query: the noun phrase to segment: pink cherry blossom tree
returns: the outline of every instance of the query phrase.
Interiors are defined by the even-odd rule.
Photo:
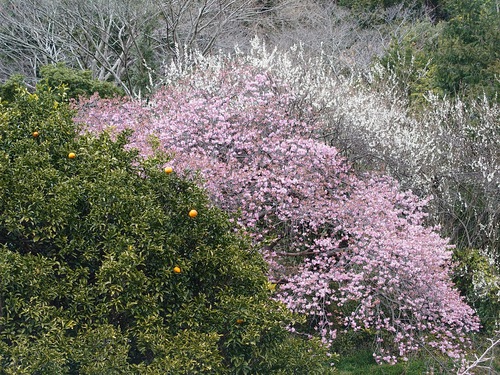
[[[251,235],[256,246],[269,261],[271,281],[279,284],[275,296],[292,310],[309,315],[312,328],[320,334],[325,344],[330,345],[337,336],[349,330],[367,330],[376,337],[375,359],[394,363],[425,346],[453,358],[462,358],[467,334],[479,328],[478,320],[453,287],[449,277],[451,252],[447,240],[440,237],[436,229],[425,227],[425,202],[409,192],[401,192],[393,178],[375,174],[355,175],[344,158],[333,147],[322,142],[314,110],[299,104],[285,84],[258,69],[234,62],[200,67],[160,90],[146,102],[128,99],[103,101],[96,97],[79,102],[77,121],[87,124],[87,131],[118,131],[133,129],[130,145],[146,156],[155,152],[155,145],[172,155],[171,165],[177,174],[200,176],[215,204],[234,214],[241,227]]]

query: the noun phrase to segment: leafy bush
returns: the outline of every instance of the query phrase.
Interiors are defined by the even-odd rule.
[[[302,320],[271,299],[262,257],[250,249],[246,240],[235,234],[227,216],[208,202],[205,192],[175,172],[165,173],[166,156],[160,152],[148,159],[137,158],[137,151],[124,149],[131,133],[125,132],[113,136],[105,132],[99,135],[81,134],[72,121],[73,113],[66,104],[58,100],[65,92],[40,88],[33,94],[19,87],[13,101],[0,107],[0,298],[0,374],[86,374],[109,373],[188,374],[250,374],[329,373],[331,359],[317,340],[305,340],[289,333],[286,327]],[[197,210],[198,216],[187,214],[193,209]]]
[[[500,13],[497,6],[494,2],[481,0],[454,0],[448,2],[447,7],[450,17],[444,28],[442,36],[438,45],[431,56],[435,60],[436,68],[436,85],[441,88],[448,94],[464,94],[474,97],[485,95],[491,100],[499,100],[497,94],[500,88],[498,77],[500,70],[498,46],[500,42]]]
[[[368,351],[361,348],[357,350],[350,356],[342,359],[338,366],[339,374],[344,375],[370,374],[377,375],[399,375],[403,374],[410,375],[419,375],[428,373],[434,370],[433,368],[420,359],[413,359],[407,362],[394,365],[384,364],[377,364],[373,358],[372,354]]]
[[[498,101],[500,67],[498,63],[498,46],[500,42],[500,14],[494,2],[479,0],[451,0],[442,5],[446,13],[446,20],[437,24],[428,21],[415,23],[408,26],[405,35],[390,47],[383,58],[384,64],[388,64],[401,82],[406,82],[411,96],[423,97],[429,91],[450,97],[459,97],[463,99],[475,100],[484,96],[490,101]],[[416,62],[417,71],[425,71],[425,84],[422,85],[422,75],[406,76],[407,66],[410,61]],[[429,26],[422,30],[422,24]]]
[[[23,76],[18,74],[11,77],[2,84],[0,86],[0,102],[5,103],[14,100],[17,92],[18,88],[24,86],[24,80]]]
[[[394,85],[400,92],[401,97],[409,99],[408,105],[416,110],[420,110],[425,107],[425,97],[430,92],[441,95],[443,94],[443,90],[435,84],[436,67],[432,63],[432,58],[429,52],[436,46],[443,27],[442,24],[434,25],[428,19],[414,24],[406,31],[405,35],[398,40],[393,40],[392,44],[382,57],[378,60],[385,69],[380,76],[380,85],[383,87],[389,83],[390,86]]]
[[[455,272],[454,279],[458,287],[467,298],[470,304],[474,306],[480,317],[483,326],[489,334],[500,327],[500,276],[494,262],[486,255],[475,249],[460,249],[454,252],[454,261],[458,263]]]
[[[123,91],[112,83],[100,81],[92,78],[92,72],[89,70],[78,70],[67,67],[62,63],[47,65],[40,67],[40,74],[41,78],[40,83],[54,88],[63,85],[67,88],[67,94],[68,98],[78,99],[79,96],[83,96],[87,97],[97,93],[104,98],[124,95]]]

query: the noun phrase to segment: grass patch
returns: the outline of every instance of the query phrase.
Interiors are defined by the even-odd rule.
[[[413,359],[405,363],[399,363],[395,365],[383,364],[380,365],[376,363],[372,356],[372,352],[368,350],[361,350],[348,355],[342,355],[337,366],[338,372],[341,375],[360,375],[364,374],[377,375],[399,375],[403,374],[412,375],[419,375],[424,374],[430,369],[423,360]]]

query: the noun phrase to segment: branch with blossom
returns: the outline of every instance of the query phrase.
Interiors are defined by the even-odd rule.
[[[500,345],[500,337],[498,336],[500,332],[496,332],[497,336],[496,338],[489,338],[490,345],[473,361],[469,361],[458,373],[460,375],[468,375],[473,374],[472,370],[481,368],[482,369],[486,369],[491,371],[491,363],[494,357],[493,352],[496,347]]]

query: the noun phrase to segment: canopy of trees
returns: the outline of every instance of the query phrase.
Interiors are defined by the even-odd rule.
[[[206,55],[219,51],[232,51],[235,46],[246,49],[251,38],[256,35],[277,47],[286,49],[295,44],[304,44],[311,56],[327,53],[339,72],[368,68],[374,57],[383,57],[391,40],[401,42],[414,26],[426,20],[431,22],[431,27],[439,36],[437,43],[433,38],[415,46],[412,40],[405,44],[413,55],[425,50],[424,66],[430,60],[434,68],[431,88],[447,94],[464,94],[481,95],[484,90],[489,97],[494,97],[498,86],[499,0],[421,0],[417,1],[343,0],[338,2],[285,0],[266,1],[254,0],[196,0],[184,1],[118,0],[106,1],[92,0],[81,2],[62,0],[5,0],[0,6],[0,78],[5,80],[15,73],[26,75],[28,85],[33,85],[40,76],[42,65],[63,63],[72,68],[91,70],[94,79],[116,83],[126,94],[141,95],[148,94],[162,76],[165,65],[194,49]]]

